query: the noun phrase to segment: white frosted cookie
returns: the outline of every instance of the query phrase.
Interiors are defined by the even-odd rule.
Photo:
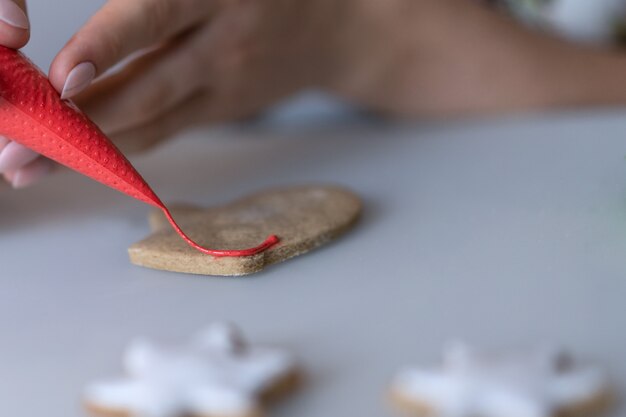
[[[454,344],[445,349],[442,367],[433,368],[408,368],[402,371],[394,378],[391,389],[392,397],[398,405],[416,415],[444,417],[540,417],[594,415],[609,404],[610,390],[606,375],[596,367],[575,363],[561,351],[546,348],[527,351],[516,351],[493,355],[478,353],[461,344]]]
[[[87,387],[84,397],[87,408],[94,413],[107,416],[140,417],[249,417],[262,415],[262,406],[269,400],[285,393],[295,387],[299,378],[294,359],[288,354],[280,350],[249,345],[235,327],[229,324],[220,323],[213,325],[193,339],[188,345],[176,348],[162,348],[146,340],[137,340],[130,345],[125,354],[124,365],[126,377],[118,379],[95,383]]]

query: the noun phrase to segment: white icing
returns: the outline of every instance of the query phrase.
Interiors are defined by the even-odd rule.
[[[215,324],[200,334],[187,346],[174,349],[163,349],[143,339],[133,342],[126,351],[124,358],[124,367],[128,378],[93,384],[86,389],[85,396],[87,404],[107,410],[128,412],[135,417],[179,417],[189,415],[207,416],[218,415],[222,416],[254,414],[259,409],[258,396],[279,379],[294,370],[294,360],[282,351],[247,345],[241,334],[234,326],[226,324]]]
[[[399,373],[393,382],[393,389],[404,398],[432,409],[438,416],[451,417],[551,417],[559,410],[565,407],[582,403],[595,398],[605,392],[607,385],[606,377],[599,369],[589,366],[568,364],[564,354],[554,349],[539,349],[523,352],[511,352],[497,356],[481,355],[460,344],[447,347],[444,353],[443,366],[439,369],[425,369],[409,368]]]

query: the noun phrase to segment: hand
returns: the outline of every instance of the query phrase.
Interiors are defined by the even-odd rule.
[[[337,11],[343,8],[340,0],[109,0],[69,42],[57,56],[50,69],[50,80],[66,99],[70,97],[125,151],[134,150],[148,146],[170,136],[180,129],[198,123],[217,123],[247,118],[301,89],[322,84],[331,60],[328,46],[337,27],[341,26]],[[140,56],[114,74],[92,81],[128,56],[140,52]]]
[[[281,99],[307,87],[321,88],[368,108],[396,116],[421,117],[444,117],[506,112],[560,106],[625,103],[626,83],[622,82],[626,61],[621,53],[571,44],[546,34],[530,31],[500,12],[473,0],[109,0],[58,54],[50,69],[51,82],[66,97],[71,97],[125,150],[139,149],[158,142],[182,128],[199,123],[232,121],[254,115]],[[151,48],[115,75],[104,77],[92,85],[93,81],[127,56]]]
[[[49,72],[50,81],[64,98],[72,98],[126,152],[149,146],[194,123],[230,121],[250,116],[297,90],[318,84],[327,58],[324,54],[326,40],[336,22],[324,16],[333,16],[334,0],[299,1],[271,0],[109,0],[72,38],[54,59]],[[29,185],[49,170],[50,162],[14,142],[3,139],[1,144],[0,171],[15,188]],[[19,47],[27,42],[28,29],[11,28],[10,32],[0,34],[6,42],[14,40],[10,46]],[[132,54],[136,58],[113,74],[107,72]],[[0,0],[0,4],[16,5],[7,0]]]
[[[53,165],[51,161],[41,157],[32,151],[4,137],[0,137],[0,173],[15,188],[25,187],[36,181],[50,171]],[[29,23],[26,13],[24,0],[0,0],[0,44],[12,48],[22,48],[28,41],[30,36]]]
[[[440,117],[505,112],[569,105],[613,104],[626,102],[626,83],[622,82],[626,61],[622,54],[613,50],[577,46],[546,35],[529,31],[499,12],[473,0],[110,0],[101,8],[58,54],[50,68],[50,80],[64,98],[72,98],[125,152],[150,146],[183,128],[199,123],[232,121],[257,114],[279,100],[308,87],[324,89],[370,109],[393,115]],[[5,144],[0,155],[0,171],[15,186],[27,185],[47,170],[48,162],[13,143]],[[0,21],[0,40],[18,47],[27,42],[28,30],[6,24]],[[135,58],[112,74],[108,71],[132,54]],[[0,0],[4,10],[11,6],[10,0]]]

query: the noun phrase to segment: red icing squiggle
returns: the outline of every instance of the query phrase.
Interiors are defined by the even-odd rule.
[[[279,238],[274,235],[269,236],[265,241],[256,247],[237,250],[222,250],[205,248],[195,242],[178,226],[168,209],[127,159],[95,124],[69,102],[61,100],[59,95],[42,72],[21,53],[12,49],[0,46],[0,135],[4,135],[44,156],[108,186],[139,200],[162,209],[175,231],[191,246],[203,253],[218,257],[234,257],[251,256],[267,250],[279,242]]]
[[[217,257],[236,257],[251,256],[265,251],[278,243],[280,239],[275,235],[271,235],[261,244],[253,248],[238,250],[217,250],[207,249],[197,244],[183,232],[173,218],[169,210],[164,205],[162,208],[165,215],[172,226],[181,237],[190,245],[199,251],[203,253]]]

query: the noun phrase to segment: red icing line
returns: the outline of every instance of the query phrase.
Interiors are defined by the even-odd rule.
[[[161,207],[165,215],[172,226],[175,230],[188,244],[202,253],[216,257],[239,257],[252,256],[265,251],[277,244],[281,240],[275,235],[268,236],[264,242],[257,246],[252,248],[237,250],[215,250],[206,248],[198,244],[189,237],[180,227],[173,218],[170,211],[163,205]]]
[[[274,235],[269,236],[261,245],[252,248],[237,250],[215,250],[202,247],[187,236],[177,224],[166,207],[146,182],[126,158],[94,123],[70,102],[61,100],[59,95],[42,72],[22,54],[15,50],[0,46],[0,134],[13,140],[56,162],[143,202],[162,209],[176,232],[191,246],[203,253],[218,257],[236,257],[251,256],[267,250],[279,242],[279,238]]]

